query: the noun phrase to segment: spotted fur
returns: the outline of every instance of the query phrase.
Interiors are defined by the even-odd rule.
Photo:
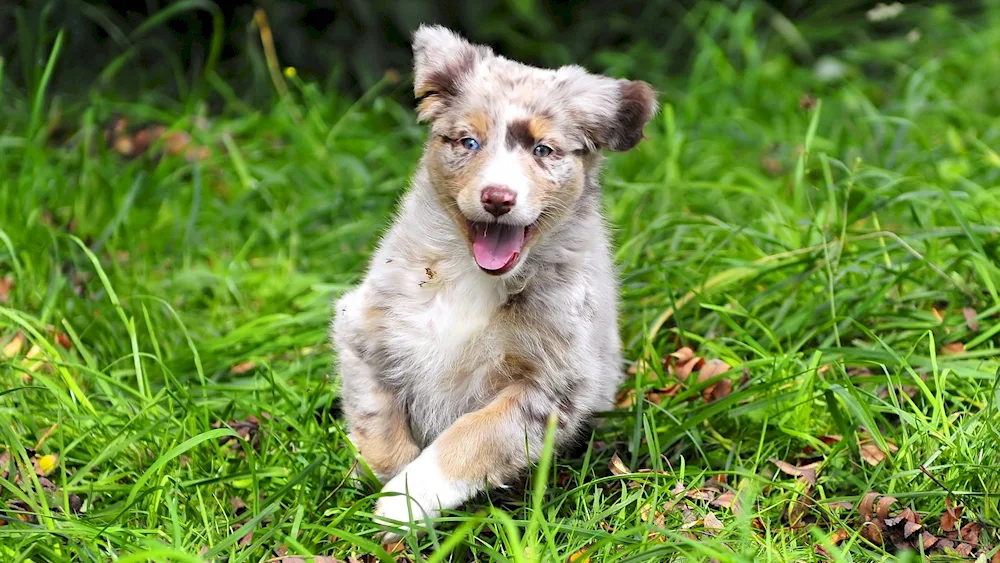
[[[364,281],[336,302],[332,336],[338,355],[343,406],[352,442],[391,495],[380,498],[375,515],[387,521],[406,521],[460,505],[485,488],[506,485],[538,458],[550,414],[557,416],[557,444],[568,445],[584,431],[595,412],[611,408],[622,370],[617,322],[617,284],[599,198],[600,149],[629,150],[641,140],[643,127],[656,111],[655,95],[647,83],[596,76],[575,65],[552,70],[530,67],[496,55],[488,47],[471,44],[444,27],[423,25],[414,35],[415,83],[419,119],[431,122],[426,150],[393,224],[372,259]],[[501,276],[481,271],[472,257],[468,222],[490,220],[534,229],[515,267]],[[480,198],[486,185],[508,185],[518,197],[511,211],[496,220],[485,212]]]

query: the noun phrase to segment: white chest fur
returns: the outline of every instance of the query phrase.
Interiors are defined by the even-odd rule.
[[[496,312],[506,299],[503,289],[494,278],[473,269],[438,264],[419,272],[420,268],[407,269],[407,278],[413,276],[393,308],[394,321],[385,334],[386,343],[396,351],[396,357],[407,358],[400,370],[392,375],[408,402],[413,433],[419,442],[429,442],[461,415],[480,406],[486,400],[484,383],[489,366],[498,362],[503,354],[503,344],[495,335],[501,331],[491,330],[491,323],[495,323]]]

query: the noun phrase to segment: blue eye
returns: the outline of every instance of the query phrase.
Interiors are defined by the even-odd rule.
[[[465,137],[459,141],[462,146],[468,150],[473,151],[477,151],[480,147],[479,142],[474,139],[470,137]]]
[[[539,145],[534,148],[533,153],[535,157],[543,158],[549,156],[553,151],[553,149],[545,145]]]

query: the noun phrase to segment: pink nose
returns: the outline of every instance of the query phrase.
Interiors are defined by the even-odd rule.
[[[484,209],[495,217],[501,216],[509,212],[516,202],[516,193],[511,189],[504,185],[489,185],[484,188],[481,194],[481,199]]]

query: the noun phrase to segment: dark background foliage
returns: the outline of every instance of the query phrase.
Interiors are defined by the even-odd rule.
[[[683,72],[696,35],[712,28],[707,3],[694,0],[594,0],[578,2],[543,2],[536,0],[479,0],[472,2],[329,0],[322,2],[264,0],[254,3],[183,0],[172,2],[157,0],[59,0],[55,2],[20,1],[0,3],[0,56],[5,57],[12,85],[29,91],[39,81],[46,55],[60,29],[64,32],[64,49],[72,57],[61,61],[53,90],[65,93],[114,88],[123,99],[151,89],[164,96],[182,98],[195,91],[207,68],[249,100],[267,101],[272,93],[254,12],[261,8],[267,16],[281,65],[295,67],[300,75],[355,97],[376,83],[389,68],[406,74],[410,62],[409,35],[422,22],[443,23],[518,60],[545,65],[580,63],[608,73],[623,72],[622,61],[628,61],[628,71],[639,77]],[[819,3],[807,0],[772,0],[758,5],[771,13],[764,20],[790,45],[800,45],[793,54],[802,63],[808,63],[826,51],[879,34],[899,32],[899,23],[860,25],[875,2],[852,0]],[[980,1],[954,2],[956,11],[974,12],[980,9]]]

